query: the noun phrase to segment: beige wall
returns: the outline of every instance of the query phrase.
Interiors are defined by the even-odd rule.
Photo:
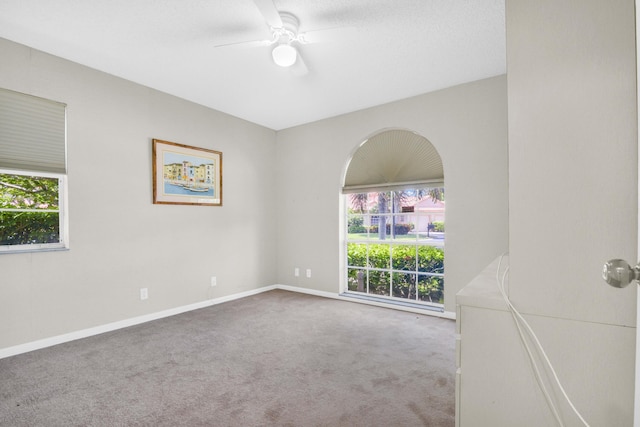
[[[506,77],[500,76],[447,89],[314,123],[278,132],[277,194],[278,216],[278,283],[337,293],[341,279],[341,242],[340,190],[347,162],[358,146],[368,137],[385,128],[399,128],[414,131],[427,138],[442,156],[445,176],[447,232],[445,254],[445,307],[447,311],[455,311],[455,294],[498,255],[507,250],[507,180]],[[312,278],[294,276],[294,267],[312,270]]]
[[[0,87],[67,103],[70,228],[70,251],[0,255],[0,349],[40,339],[257,288],[275,283],[275,207],[274,192],[275,132],[229,116],[4,40],[0,40]],[[152,205],[151,138],[156,138],[223,151],[224,207]],[[149,300],[140,301],[138,290],[143,287],[149,288]],[[218,287],[210,288],[211,275],[217,276]]]

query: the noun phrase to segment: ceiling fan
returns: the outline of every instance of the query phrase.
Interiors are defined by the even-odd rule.
[[[232,47],[275,46],[272,50],[272,58],[274,63],[282,67],[289,67],[294,75],[301,76],[308,74],[309,70],[300,52],[299,46],[320,41],[335,39],[336,34],[330,35],[340,29],[317,30],[303,33],[299,33],[299,19],[291,13],[277,10],[272,0],[252,0],[264,18],[272,35],[270,39],[219,45],[215,47]]]

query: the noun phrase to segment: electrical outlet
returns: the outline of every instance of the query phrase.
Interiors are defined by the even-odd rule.
[[[311,269],[306,269],[306,276],[307,278],[311,278]]]
[[[299,277],[300,273],[300,271],[298,267],[297,266],[294,270],[294,275],[295,277]]]
[[[141,288],[140,291],[140,298],[141,300],[145,300],[148,299],[148,288]]]
[[[217,280],[216,276],[212,276],[211,278],[211,282],[210,282],[212,287],[216,286],[217,284]]]

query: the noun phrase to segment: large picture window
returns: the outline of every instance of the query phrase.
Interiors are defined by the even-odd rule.
[[[360,144],[347,163],[342,191],[346,214],[344,235],[345,246],[341,249],[346,259],[346,279],[342,291],[368,298],[383,298],[397,302],[427,305],[432,309],[443,311],[444,295],[444,270],[445,214],[444,171],[441,157],[435,147],[424,137],[412,131],[400,129],[386,129],[372,136]]]
[[[347,292],[372,295],[439,306],[444,303],[444,258],[445,214],[444,188],[417,188],[398,191],[374,192],[346,194],[347,216],[346,220]]]

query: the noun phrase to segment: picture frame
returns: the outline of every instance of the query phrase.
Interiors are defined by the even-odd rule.
[[[153,185],[153,204],[217,206],[222,206],[222,152],[209,149],[195,147],[153,138],[152,143]]]

